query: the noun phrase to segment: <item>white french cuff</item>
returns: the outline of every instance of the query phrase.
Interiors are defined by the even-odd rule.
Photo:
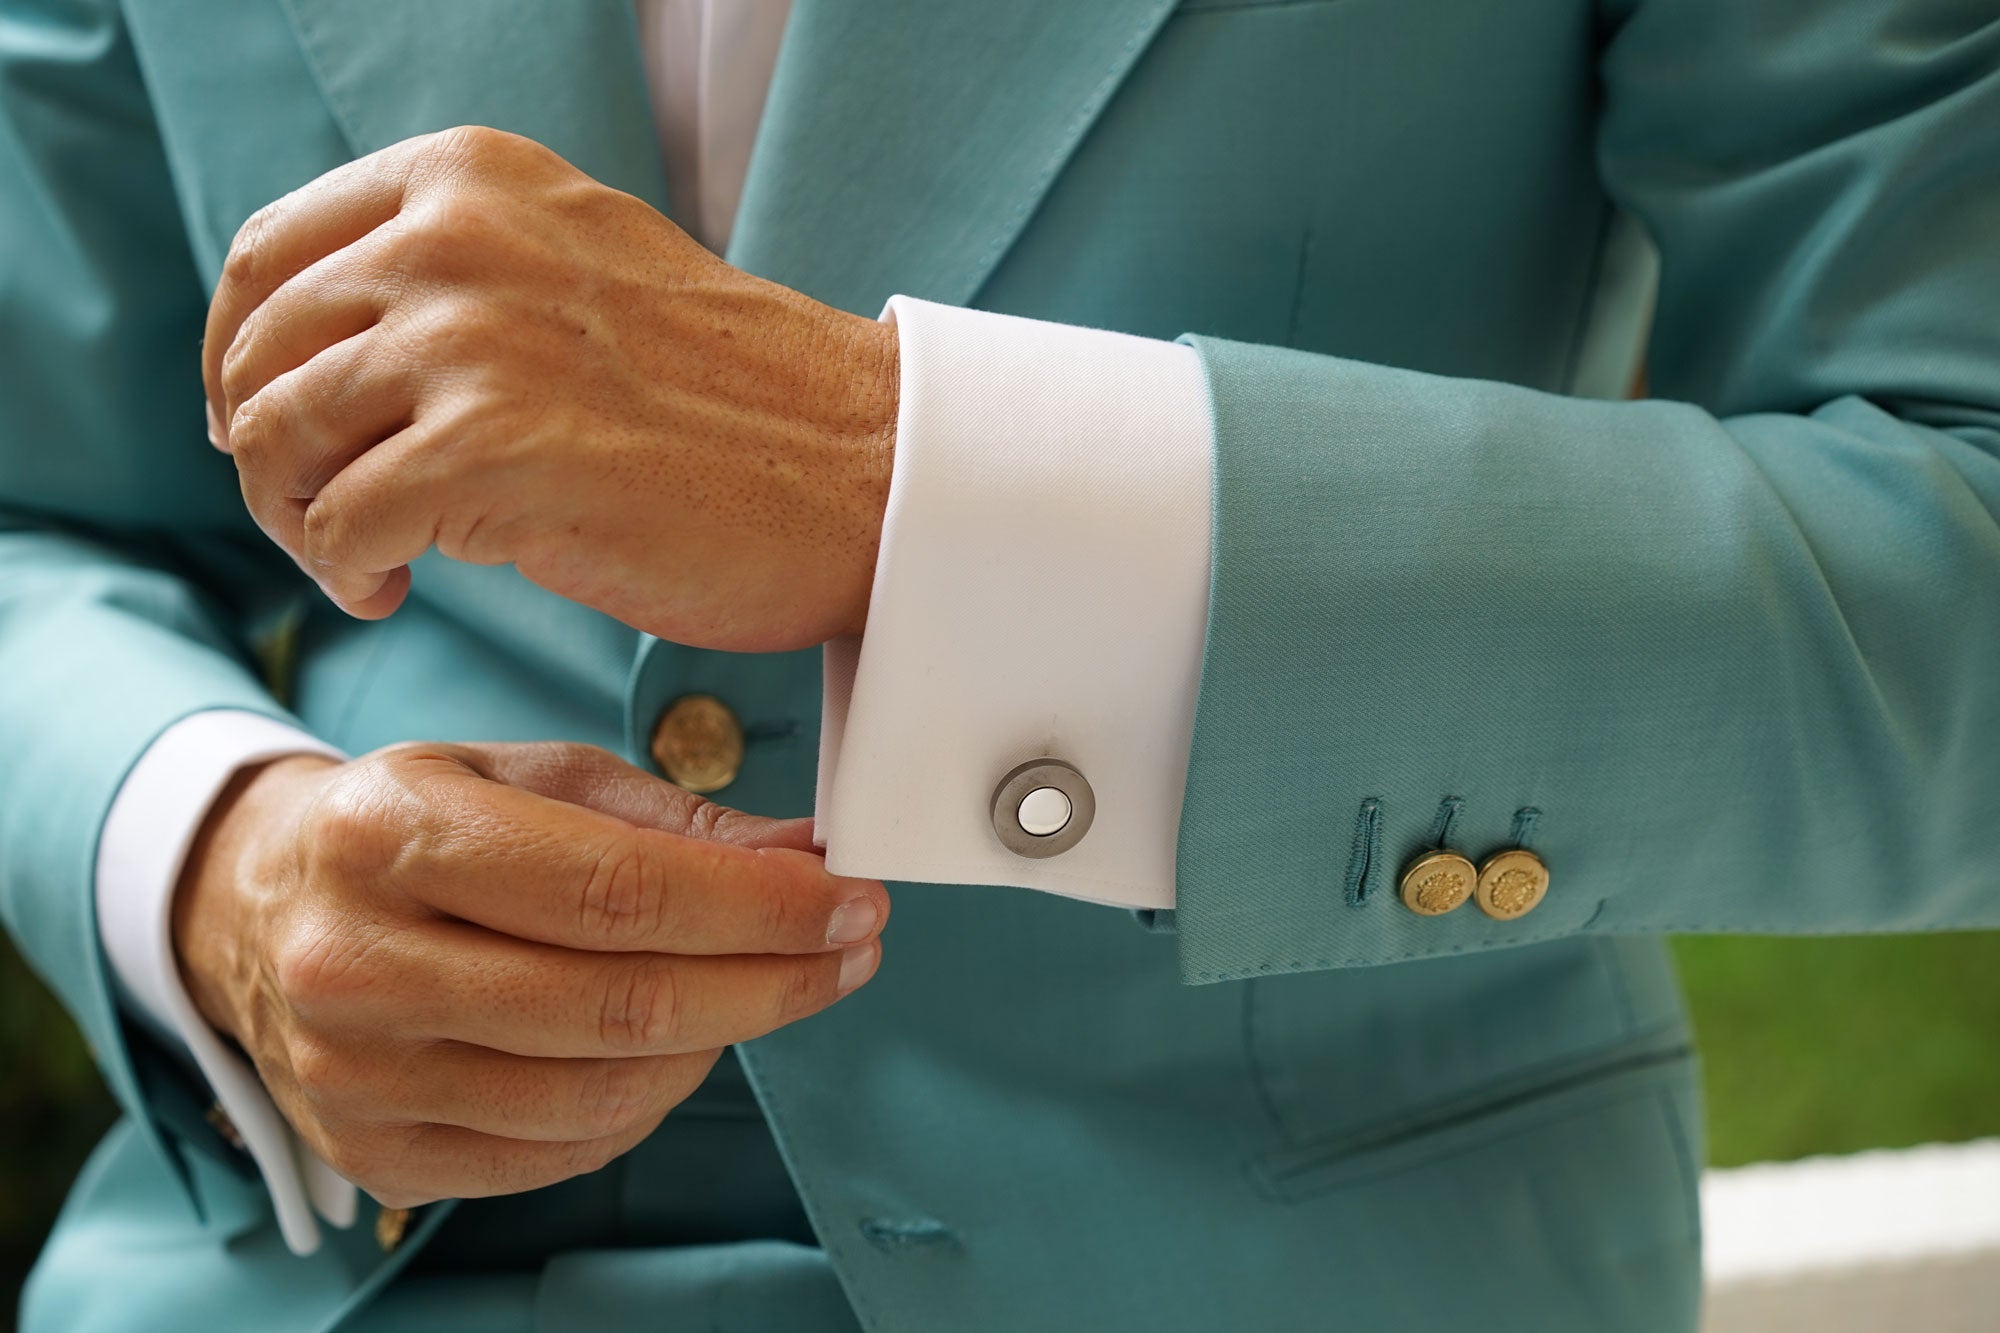
[[[242,710],[212,710],[189,715],[166,729],[143,754],[120,785],[101,831],[94,876],[99,935],[115,979],[138,1016],[165,1039],[183,1044],[263,1176],[284,1241],[294,1254],[311,1254],[321,1243],[314,1212],[339,1228],[353,1225],[357,1210],[356,1188],[313,1155],[285,1122],[252,1067],[207,1024],[186,992],[174,957],[171,929],[173,895],[184,861],[209,808],[233,775],[247,765],[300,753],[346,756],[294,727]]]
[[[828,643],[815,832],[835,873],[918,882],[1012,885],[1133,908],[1172,907],[1176,848],[1206,627],[1211,533],[1213,419],[1199,354],[1185,345],[893,296],[881,316],[899,328],[901,397],[892,480],[864,634]],[[1094,818],[1075,845],[1046,857],[1011,852],[996,830],[995,794],[1019,765],[1047,759],[1080,772],[1094,798]]]

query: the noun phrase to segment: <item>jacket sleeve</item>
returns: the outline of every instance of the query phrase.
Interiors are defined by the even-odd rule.
[[[1653,401],[1599,402],[1200,337],[1217,442],[1211,613],[1180,838],[1175,924],[1186,981],[1459,954],[1585,932],[1852,932],[2000,926],[2000,153],[2000,23],[1979,5],[1638,0],[1607,15],[1598,152],[1606,189],[1656,240],[1663,268],[1649,367]],[[1396,879],[1411,857],[1440,842],[1472,858],[1524,843],[1548,864],[1547,898],[1517,921],[1491,920],[1473,906],[1427,918],[1400,904]]]
[[[178,1170],[187,1144],[229,1156],[201,1115],[206,1101],[181,1065],[121,1021],[99,945],[92,890],[98,832],[125,773],[159,733],[180,716],[226,706],[285,718],[249,659],[242,627],[288,594],[286,581],[255,548],[228,464],[205,443],[198,361],[204,301],[135,59],[110,4],[68,1],[7,8],[0,18],[0,496],[0,919],[78,1022],[116,1096]]]

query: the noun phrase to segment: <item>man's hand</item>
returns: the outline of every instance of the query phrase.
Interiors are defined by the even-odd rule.
[[[342,765],[319,757],[279,760],[234,783],[204,826],[179,885],[172,932],[184,976],[203,1017],[244,1046],[282,1112],[321,1159],[388,1206],[531,1190],[600,1167],[638,1143],[703,1080],[723,1048],[821,1010],[873,975],[889,901],[880,883],[831,876],[809,847],[809,822],[770,822],[711,805],[587,745],[399,745]]]
[[[895,331],[725,265],[642,201],[599,184],[531,140],[475,127],[412,139],[337,169],[260,211],[237,233],[210,310],[203,362],[214,439],[235,456],[245,497],[256,520],[350,614],[387,616],[407,592],[407,563],[434,545],[453,559],[513,565],[540,585],[672,641],[739,652],[796,649],[862,628],[890,477],[898,393]]]

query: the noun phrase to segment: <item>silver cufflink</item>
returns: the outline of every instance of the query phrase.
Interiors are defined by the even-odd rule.
[[[1093,791],[1081,772],[1069,764],[1050,758],[1039,758],[1017,766],[1002,778],[992,798],[992,824],[1002,844],[1017,855],[1038,859],[1056,855],[1076,846],[1088,831],[1094,817],[1095,804]]]

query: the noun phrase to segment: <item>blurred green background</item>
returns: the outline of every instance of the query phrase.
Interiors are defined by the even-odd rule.
[[[2000,933],[1827,939],[1689,938],[1675,943],[1705,1058],[1712,1163],[1723,1165],[2000,1134],[2000,1062],[1993,1057],[2000,1026]],[[110,1105],[67,1018],[0,936],[0,1330],[11,1330],[17,1288],[82,1158],[113,1117]]]

